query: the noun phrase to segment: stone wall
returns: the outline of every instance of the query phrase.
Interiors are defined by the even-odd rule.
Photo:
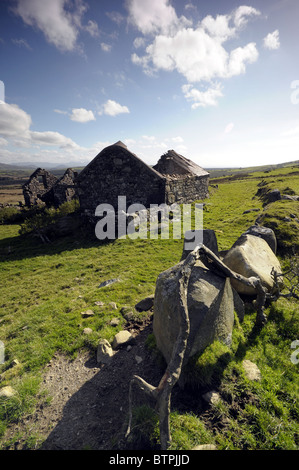
[[[57,182],[57,178],[45,169],[38,168],[31,176],[27,183],[22,186],[25,205],[30,206],[38,204],[42,202],[45,195],[53,186]]]
[[[168,178],[166,186],[166,203],[171,204],[175,202],[179,204],[186,203],[191,203],[197,200],[201,200],[207,198],[209,194],[208,191],[209,179],[209,175],[201,176],[191,176],[187,176],[178,178]]]
[[[74,180],[77,174],[71,169],[67,169],[63,176],[59,179],[45,169],[38,168],[31,176],[27,183],[23,184],[23,194],[25,203],[28,207],[39,204],[44,203],[49,206],[53,206],[57,207],[63,203],[72,199],[76,196],[75,189]]]
[[[141,204],[148,208],[150,204],[160,204],[165,202],[165,187],[166,179],[125,148],[118,145],[112,145],[103,150],[80,174],[76,181],[77,191],[80,202],[80,206],[82,211],[89,215],[94,215],[96,207],[101,203],[111,204],[116,211],[118,205],[118,196],[126,196],[127,208],[132,204],[137,203]]]

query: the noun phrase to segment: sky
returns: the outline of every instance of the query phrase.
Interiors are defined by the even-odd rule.
[[[299,159],[299,0],[106,0],[0,0],[0,162],[11,164],[31,162],[69,166],[86,165],[105,147],[121,140],[134,153],[150,165],[154,164],[171,148],[204,168],[243,167],[282,163]]]

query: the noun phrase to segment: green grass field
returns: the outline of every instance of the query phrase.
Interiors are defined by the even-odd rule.
[[[5,348],[5,361],[0,367],[0,388],[9,385],[18,390],[18,396],[10,398],[0,397],[0,449],[6,447],[3,438],[6,427],[34,409],[37,401],[42,399],[39,394],[40,379],[43,369],[57,351],[73,357],[82,349],[87,349],[94,353],[101,337],[111,341],[114,335],[125,324],[120,309],[125,305],[133,307],[140,300],[154,292],[157,275],[178,262],[182,254],[183,240],[124,239],[105,244],[99,242],[92,234],[79,230],[71,236],[55,239],[49,244],[44,244],[37,237],[19,235],[20,225],[0,225],[1,286],[0,291],[0,338]],[[203,419],[200,413],[172,411],[171,420],[173,442],[172,449],[190,449],[196,443],[215,443],[219,449],[297,449],[299,444],[298,421],[299,414],[298,397],[298,365],[291,362],[291,343],[299,338],[298,302],[281,299],[267,310],[268,322],[262,330],[255,331],[255,313],[247,313],[243,324],[236,326],[238,341],[236,348],[231,351],[213,350],[201,358],[199,370],[207,372],[206,379],[211,386],[217,383],[224,399],[212,408],[209,420]],[[299,195],[299,175],[292,174],[293,169],[281,169],[268,173],[253,173],[245,179],[218,183],[218,189],[211,188],[210,198],[205,201],[204,228],[215,230],[220,250],[227,250],[254,221],[262,210],[262,202],[255,196],[262,177],[279,189],[291,188]],[[148,410],[142,410],[135,418],[138,431],[149,444],[157,439],[157,423],[153,417],[151,426],[143,426],[145,416],[148,423]],[[262,382],[251,382],[244,375],[241,365],[243,358],[257,363],[262,375]],[[213,366],[218,354],[227,358],[221,368],[221,383]],[[99,289],[99,283],[114,278],[121,280],[107,289]],[[298,241],[298,230],[286,228],[285,236]],[[99,314],[89,318],[82,318],[81,312],[91,308]],[[286,211],[296,213],[298,202],[291,202]],[[111,327],[109,323],[114,316],[120,319],[118,327]],[[88,326],[94,331],[90,336],[83,335],[83,329]],[[109,302],[116,302],[117,310],[109,308]],[[96,301],[105,302],[103,307],[95,306]],[[280,258],[283,265],[287,262],[286,258]],[[259,210],[243,214],[252,209]],[[12,367],[13,360],[19,361]],[[280,214],[271,214],[275,218]]]

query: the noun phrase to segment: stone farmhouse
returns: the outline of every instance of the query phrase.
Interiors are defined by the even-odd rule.
[[[110,204],[116,209],[118,204],[118,196],[126,196],[127,207],[132,204],[138,203],[144,205],[147,209],[152,204],[190,203],[196,200],[208,198],[209,173],[191,161],[172,150],[161,156],[157,164],[152,167],[148,165],[137,156],[128,150],[127,146],[120,141],[105,148],[82,170],[76,179],[76,189],[82,212],[88,215],[93,216],[98,205],[103,203]]]

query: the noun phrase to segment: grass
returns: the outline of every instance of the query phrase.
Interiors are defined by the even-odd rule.
[[[31,235],[19,236],[20,225],[0,225],[1,284],[0,289],[0,339],[5,345],[5,361],[0,367],[0,387],[11,385],[18,393],[13,397],[0,399],[0,446],[6,427],[34,409],[39,396],[39,386],[42,370],[58,350],[74,358],[81,349],[89,349],[93,354],[101,337],[111,341],[115,333],[123,327],[124,321],[121,311],[122,306],[133,307],[139,300],[154,293],[156,279],[159,273],[176,264],[180,259],[183,247],[183,240],[122,239],[103,244],[81,229],[67,237],[53,239],[51,244],[45,244]],[[298,307],[295,301],[281,300],[267,310],[269,321],[262,330],[255,330],[255,313],[247,313],[242,324],[236,323],[234,331],[234,345],[231,350],[215,342],[192,366],[191,373],[199,391],[216,386],[221,394],[221,401],[205,414],[201,399],[198,409],[186,411],[173,410],[171,415],[172,449],[189,449],[198,444],[215,443],[219,449],[293,449],[298,447],[298,365],[291,362],[291,342],[299,338]],[[220,250],[227,250],[263,211],[262,202],[255,196],[262,177],[279,189],[290,188],[299,195],[299,179],[292,169],[280,169],[267,173],[254,173],[245,179],[218,183],[218,189],[211,188],[211,198],[204,201],[204,228],[215,230]],[[148,410],[142,409],[136,423],[136,429],[144,429],[131,444],[156,448],[158,441],[156,417]],[[257,363],[262,375],[262,382],[249,382],[241,365],[245,358]],[[278,220],[281,211],[297,209],[277,204],[266,211]],[[97,287],[102,281],[119,277],[119,282],[104,288]],[[92,317],[83,319],[81,312],[91,308],[96,314]],[[117,327],[110,327],[110,320],[116,316],[121,320]],[[83,334],[85,326],[93,329],[91,337]],[[35,439],[33,435],[26,445],[34,447]],[[116,302],[117,310],[111,309],[110,302]],[[96,306],[95,301],[103,301],[104,307]],[[155,355],[152,338],[148,341]],[[298,241],[298,231],[291,236]],[[255,208],[260,212],[243,212]],[[16,358],[19,364],[11,366]],[[154,421],[151,426],[144,424]]]

